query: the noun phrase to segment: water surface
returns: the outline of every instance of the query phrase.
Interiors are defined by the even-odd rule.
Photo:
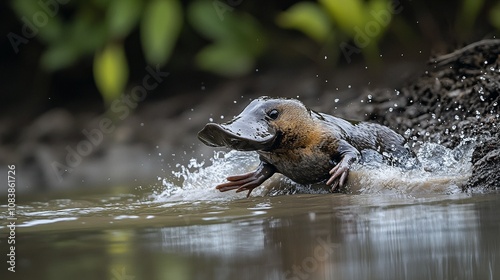
[[[347,193],[331,194],[320,188],[316,189],[294,184],[282,178],[275,179],[274,186],[258,188],[248,200],[243,193],[220,193],[212,187],[227,175],[246,172],[258,163],[256,157],[238,153],[228,154],[215,155],[211,163],[192,162],[166,178],[159,177],[159,185],[116,189],[107,192],[71,193],[32,198],[24,197],[16,210],[16,273],[8,272],[6,262],[8,229],[2,222],[0,241],[3,263],[0,279],[128,279],[356,279],[500,279],[500,219],[497,208],[500,203],[500,193],[462,193],[450,177],[467,174],[467,159],[457,161],[460,155],[444,160],[438,165],[448,168],[444,174],[438,170],[401,172],[393,169],[358,169],[360,187]],[[6,220],[6,205],[0,207],[2,221]]]

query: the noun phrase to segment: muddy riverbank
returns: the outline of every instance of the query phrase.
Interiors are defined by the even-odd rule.
[[[375,90],[365,97],[369,105],[361,106],[360,110],[365,111],[368,119],[388,125],[415,142],[428,141],[439,143],[451,148],[456,146],[465,139],[470,138],[476,139],[477,145],[472,157],[473,173],[466,188],[497,188],[500,177],[500,136],[499,132],[500,74],[500,40],[484,40],[467,46],[451,53],[433,58],[429,62],[429,67],[420,77],[414,80],[408,81],[406,85],[398,89],[383,89]]]

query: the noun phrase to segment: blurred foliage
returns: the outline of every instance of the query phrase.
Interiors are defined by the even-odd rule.
[[[266,40],[262,29],[254,18],[247,14],[234,12],[230,6],[221,2],[217,5],[226,5],[218,7],[214,6],[215,1],[198,0],[189,5],[188,14],[188,19],[191,25],[200,33],[205,37],[213,41],[213,43],[202,49],[197,55],[195,60],[200,69],[209,71],[226,76],[238,76],[248,73],[254,66],[255,60],[262,52],[264,48]]]
[[[61,70],[75,64],[83,57],[93,56],[95,84],[108,104],[122,93],[128,82],[130,65],[127,59],[125,40],[138,30],[145,61],[152,65],[165,65],[179,49],[178,39],[183,39],[184,43],[200,42],[199,38],[193,39],[193,35],[202,37],[204,46],[192,46],[198,51],[193,61],[198,69],[229,77],[243,75],[253,70],[259,57],[269,52],[289,48],[289,41],[280,39],[292,34],[289,29],[297,30],[311,40],[317,49],[310,52],[317,54],[319,50],[328,50],[339,58],[343,41],[355,46],[370,64],[379,57],[378,47],[384,34],[392,32],[400,38],[408,38],[411,24],[393,9],[398,5],[409,5],[395,0],[336,0],[296,1],[279,9],[279,4],[270,5],[277,10],[264,11],[270,16],[271,20],[256,19],[260,5],[247,2],[239,6],[244,1],[202,0],[183,1],[177,0],[67,0],[63,1],[11,0],[11,6],[23,24],[46,46],[40,61],[41,66],[48,71]],[[500,1],[495,0],[494,5],[486,5],[487,0],[460,0],[452,10],[458,12],[455,26],[459,35],[466,41],[481,13],[486,13],[492,26],[500,30]],[[41,27],[33,24],[35,14],[46,13],[45,18],[38,17],[37,21],[46,20]]]
[[[110,43],[103,50],[96,52],[94,59],[94,70],[93,70],[95,82],[101,93],[106,104],[110,105],[112,101],[120,97],[125,88],[128,78],[128,66],[126,60],[125,53],[122,45]]]
[[[143,48],[145,52],[146,60],[151,64],[162,64],[166,62],[172,53],[175,43],[180,33],[183,19],[183,12],[181,7],[177,0],[154,0],[148,4],[144,12],[143,18],[141,22],[141,40]]]
[[[336,40],[330,41],[330,44],[338,45],[342,42],[353,40],[368,61],[373,62],[376,58],[378,41],[389,26],[394,11],[392,9],[392,0],[371,0],[367,1],[359,0],[351,0],[347,1],[339,0],[319,0],[318,3],[310,2],[299,2],[280,14],[277,19],[277,23],[284,28],[291,28],[299,30],[318,42],[323,43],[328,37],[333,38],[333,32],[337,32]],[[377,29],[375,34],[370,33],[369,38],[365,33],[370,24],[375,24]],[[380,20],[373,15],[378,15],[383,12],[386,17],[385,22],[380,22]],[[359,36],[364,36],[366,44],[361,44],[355,39]],[[335,55],[339,55],[338,51]]]
[[[319,43],[324,43],[328,37],[332,35],[332,28],[327,14],[325,10],[315,3],[311,2],[299,2],[291,7],[286,11],[283,12],[278,15],[277,20],[278,25],[284,28],[297,29],[313,39]]]
[[[490,11],[489,18],[492,25],[499,30],[500,30],[500,0]]]

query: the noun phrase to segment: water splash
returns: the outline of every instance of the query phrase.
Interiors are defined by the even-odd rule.
[[[215,186],[224,182],[226,177],[233,174],[241,174],[249,172],[255,169],[259,165],[259,160],[256,153],[248,152],[231,151],[229,152],[219,151],[214,153],[214,156],[210,159],[211,165],[205,167],[205,161],[199,162],[195,159],[191,159],[188,166],[180,165],[176,166],[181,170],[173,172],[174,180],[167,178],[160,179],[165,189],[161,192],[153,195],[154,201],[209,200],[229,200],[236,197],[240,198],[245,197],[244,193],[236,194],[233,192],[222,193],[215,189]],[[255,195],[259,193],[256,188]],[[177,180],[179,183],[172,182]]]
[[[456,148],[450,149],[435,143],[422,143],[420,147],[416,152],[417,158],[419,162],[419,166],[412,169],[404,169],[396,167],[388,166],[376,161],[372,161],[365,164],[356,164],[353,169],[349,178],[349,184],[352,193],[390,193],[413,194],[426,194],[430,193],[439,194],[449,194],[461,192],[462,188],[466,183],[472,172],[472,163],[470,162],[474,148],[476,143],[475,139],[465,139]]]
[[[349,177],[347,190],[351,193],[391,193],[396,194],[439,193],[443,194],[460,192],[462,186],[470,176],[472,167],[470,161],[475,144],[475,139],[465,139],[460,145],[453,149],[449,149],[439,144],[433,143],[422,143],[416,153],[420,165],[413,169],[394,167],[386,165],[378,153],[363,153],[364,161],[353,165]],[[246,152],[232,151],[228,152],[218,151],[210,160],[212,164],[205,166],[205,161],[199,162],[193,158],[187,166],[178,165],[179,171],[173,172],[174,180],[160,177],[164,190],[153,195],[154,201],[159,202],[210,200],[225,201],[244,198],[247,192],[237,193],[233,191],[222,193],[214,188],[218,184],[223,183],[228,175],[242,174],[255,170],[259,162],[258,155],[253,152]],[[252,196],[277,195],[304,193],[315,194],[328,193],[329,187],[323,184],[305,185],[298,184],[280,174],[276,174],[252,192]]]

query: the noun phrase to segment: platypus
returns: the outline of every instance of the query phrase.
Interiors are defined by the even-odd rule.
[[[379,124],[346,120],[309,109],[299,100],[284,98],[273,98],[264,96],[254,100],[235,118],[223,124],[209,123],[198,133],[198,138],[206,145],[216,147],[224,146],[241,151],[255,151],[259,154],[261,162],[255,171],[245,174],[226,177],[228,181],[215,187],[222,192],[236,189],[237,192],[248,190],[247,197],[258,186],[277,172],[282,174],[300,184],[309,184],[325,182],[330,185],[332,193],[336,189],[345,185],[351,165],[361,158],[361,151],[368,149],[376,151],[389,163],[394,165],[412,157],[412,153],[405,145],[406,139],[387,127]]]

